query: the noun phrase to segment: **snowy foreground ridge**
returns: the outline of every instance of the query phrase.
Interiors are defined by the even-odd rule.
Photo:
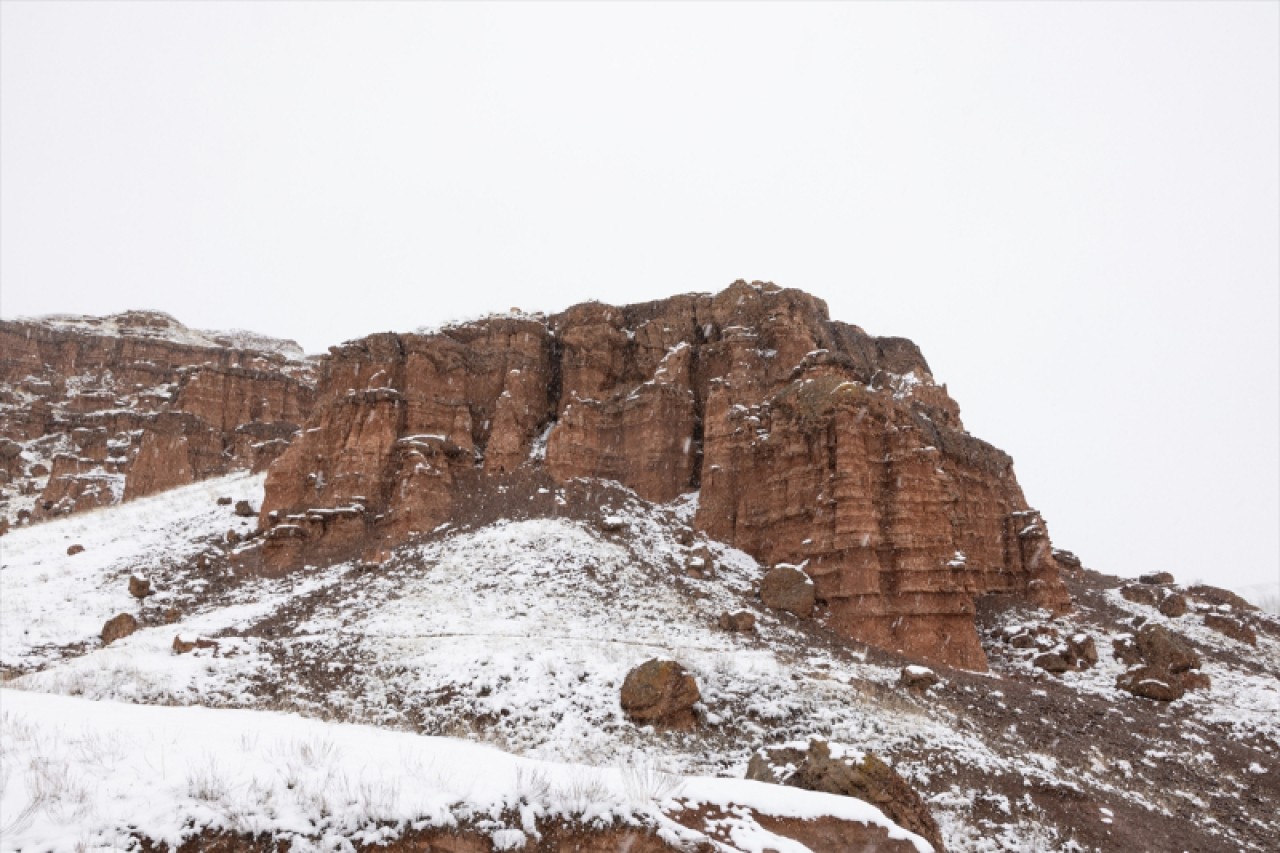
[[[205,829],[296,838],[294,849],[341,849],[348,842],[373,843],[411,829],[475,824],[487,831],[496,849],[518,849],[537,836],[540,817],[600,826],[650,826],[671,843],[699,840],[699,835],[670,819],[665,812],[708,805],[746,807],[762,814],[805,819],[828,816],[885,827],[892,838],[912,841],[921,853],[931,850],[926,841],[894,825],[877,808],[855,799],[736,779],[671,777],[644,766],[609,769],[522,759],[490,747],[450,738],[420,736],[363,726],[327,723],[276,712],[145,706],[77,699],[0,689],[0,742],[4,753],[3,849],[76,850],[130,847],[130,831],[173,846]],[[804,851],[804,846],[766,831],[741,809],[728,835],[738,849]]]
[[[11,530],[0,548],[0,851],[123,849],[211,840],[211,832],[278,840],[294,850],[341,850],[429,833],[460,832],[486,850],[552,848],[567,832],[627,832],[678,843],[710,835],[712,849],[819,853],[823,844],[777,837],[790,830],[765,815],[825,816],[872,823],[908,837],[863,801],[743,780],[758,750],[814,740],[881,759],[921,795],[950,853],[1018,853],[1022,851],[1275,850],[1280,803],[1280,622],[1255,615],[1253,644],[1220,634],[1196,611],[1177,617],[1122,597],[1117,581],[1082,572],[1074,581],[1075,613],[1058,619],[1030,609],[993,615],[980,628],[993,668],[985,674],[935,668],[939,684],[916,690],[902,680],[929,674],[912,659],[831,640],[829,631],[766,607],[754,590],[767,568],[721,542],[694,540],[714,564],[713,574],[689,574],[687,534],[697,495],[651,504],[615,484],[597,483],[598,504],[582,510],[556,485],[508,497],[563,509],[458,523],[396,548],[376,569],[356,561],[310,566],[275,578],[252,574],[235,559],[257,546],[234,502],[262,505],[263,474],[234,474],[103,509]],[[1209,684],[1167,704],[1140,699],[1115,686],[1127,665],[1112,652],[1140,623],[1165,626],[1196,646]],[[629,671],[652,658],[676,660],[696,679],[701,697],[694,731],[657,731],[625,717],[619,691]],[[1032,664],[1039,651],[1002,640],[1037,628],[1094,638],[1099,654],[1093,668],[1051,675]],[[138,630],[107,645],[98,637],[106,621],[123,612],[138,617]],[[720,614],[745,611],[756,619],[749,632],[720,629]],[[154,593],[139,601],[128,592],[132,575],[145,576]],[[175,637],[206,644],[178,653]]]

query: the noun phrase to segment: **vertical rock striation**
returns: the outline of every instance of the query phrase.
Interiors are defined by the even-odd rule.
[[[314,370],[295,345],[241,332],[211,333],[187,329],[165,313],[134,311],[102,318],[62,316],[0,323],[0,515],[9,520],[48,518],[153,493],[240,468],[263,468],[281,452],[310,413],[314,394]]]
[[[696,524],[710,536],[746,550],[764,563],[795,563],[812,578],[828,625],[856,639],[942,663],[981,669],[986,663],[973,623],[975,597],[1004,593],[1056,611],[1069,605],[1043,522],[1022,496],[1007,455],[964,431],[956,404],[934,380],[920,351],[906,339],[872,337],[858,327],[830,320],[825,303],[807,294],[760,283],[737,282],[716,295],[692,294],[620,308],[591,302],[557,314],[500,316],[427,334],[381,334],[333,348],[322,368],[315,413],[303,433],[270,468],[261,523],[269,530],[263,558],[275,571],[393,544],[451,521],[470,498],[517,471],[542,472],[561,483],[578,477],[616,480],[650,501],[663,502],[700,490]]]

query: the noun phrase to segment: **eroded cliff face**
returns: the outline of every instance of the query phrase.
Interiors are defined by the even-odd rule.
[[[150,494],[239,468],[263,468],[279,454],[312,411],[315,371],[295,345],[245,333],[209,333],[188,329],[165,313],[137,311],[107,317],[57,317],[0,322],[0,518],[11,524],[48,518]]]
[[[697,528],[766,562],[799,564],[813,579],[829,625],[853,638],[937,662],[979,669],[986,666],[973,621],[976,597],[1002,593],[1057,611],[1069,605],[1043,522],[1024,500],[1006,454],[963,431],[957,406],[933,379],[919,349],[905,339],[872,337],[856,326],[832,321],[822,300],[769,284],[737,282],[717,295],[693,294],[620,308],[591,302],[558,314],[497,317],[428,334],[381,334],[333,348],[322,368],[315,413],[300,436],[270,468],[260,525],[267,531],[263,560],[274,571],[385,548],[455,520],[471,500],[522,473],[543,474],[560,483],[577,478],[615,479],[650,501],[664,502],[698,490]]]

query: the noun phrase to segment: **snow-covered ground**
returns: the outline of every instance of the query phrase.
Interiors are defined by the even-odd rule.
[[[174,846],[204,830],[223,830],[293,841],[292,850],[333,850],[394,837],[411,828],[473,826],[491,839],[496,850],[519,849],[536,837],[547,818],[596,826],[650,826],[671,842],[706,840],[663,813],[708,805],[735,810],[730,835],[738,849],[802,851],[806,848],[763,829],[751,813],[808,819],[826,815],[886,828],[890,837],[910,841],[923,853],[932,848],[860,800],[735,779],[673,778],[644,765],[603,768],[534,761],[471,742],[316,721],[273,712],[151,707],[0,690],[0,745],[4,760],[0,798],[0,834],[4,850],[68,851],[129,849],[139,835]]]
[[[37,693],[141,704],[217,706],[213,709],[135,709],[102,703],[102,731],[173,727],[169,745],[128,766],[165,767],[150,792],[194,825],[299,832],[304,794],[326,809],[323,822],[311,813],[308,838],[355,832],[390,821],[444,818],[426,792],[417,800],[403,793],[417,784],[409,769],[389,788],[366,782],[365,736],[320,720],[379,725],[393,754],[418,754],[427,767],[498,761],[512,779],[522,766],[562,781],[597,774],[615,789],[638,767],[651,777],[741,777],[752,752],[760,746],[817,737],[876,753],[922,791],[952,851],[1076,849],[1040,806],[1015,790],[1088,790],[1101,804],[1099,823],[1123,805],[1139,815],[1173,815],[1179,807],[1138,777],[1161,762],[1208,768],[1237,789],[1280,768],[1260,752],[1236,768],[1195,739],[1226,731],[1260,744],[1280,743],[1280,687],[1268,673],[1206,660],[1213,685],[1169,706],[1189,723],[1142,754],[1118,755],[1093,746],[1064,754],[1039,734],[1053,706],[1094,699],[1117,724],[1146,707],[1113,686],[1122,667],[1108,651],[1122,627],[1094,624],[1085,610],[1061,621],[1061,632],[1091,632],[1101,653],[1096,668],[1054,679],[1012,656],[986,677],[943,672],[944,684],[922,695],[898,687],[899,665],[846,644],[823,642],[821,630],[765,609],[753,592],[764,569],[746,554],[689,536],[690,499],[657,507],[620,492],[596,519],[538,518],[439,531],[426,542],[397,549],[379,569],[348,563],[298,571],[278,579],[239,576],[233,558],[253,543],[228,546],[225,533],[252,527],[216,498],[261,501],[263,477],[241,473],[110,508],[15,530],[0,540],[0,662],[10,680],[0,697],[6,715],[4,823],[24,811],[36,770],[49,743],[78,742],[66,729],[21,738],[74,707]],[[617,698],[628,670],[652,657],[675,658],[696,677],[702,696],[697,734],[654,731],[628,722]],[[93,792],[91,809],[71,783],[23,832],[60,832],[58,844],[102,843],[112,829],[83,816],[120,814],[130,806]],[[310,742],[338,743],[347,757],[308,770],[310,783],[277,776]],[[55,751],[80,779],[92,779],[104,745]],[[138,614],[142,627],[105,648],[97,638],[105,620],[123,611]],[[1205,649],[1231,651],[1232,641],[1185,617],[1172,626]],[[258,721],[207,724],[228,733],[226,741],[185,743],[187,720]],[[732,634],[716,627],[719,614],[739,609],[756,614],[756,631]],[[515,789],[504,782],[471,801],[474,816],[511,799]],[[192,797],[188,789],[206,753],[220,756],[205,795]],[[150,576],[159,591],[142,605],[126,591],[131,572]],[[217,646],[175,655],[177,634],[211,638]],[[702,547],[714,558],[714,572],[695,578],[685,568]],[[1109,594],[1112,606],[1159,622],[1166,617]],[[298,734],[254,740],[246,732],[278,725]],[[500,748],[462,754],[459,743],[439,736],[454,736]],[[1262,636],[1256,654],[1280,656],[1275,638]],[[7,716],[44,700],[52,710]],[[977,724],[976,707],[1006,722]],[[270,810],[248,808],[270,789]],[[212,554],[220,559],[197,569],[198,558]],[[309,721],[269,712],[300,711]],[[493,831],[526,829],[498,822]]]

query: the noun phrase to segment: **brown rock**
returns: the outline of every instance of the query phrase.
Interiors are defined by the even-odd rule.
[[[916,690],[926,690],[940,683],[940,679],[932,669],[916,665],[909,665],[901,668],[899,682],[905,688]]]
[[[1129,601],[1154,607],[1158,606],[1162,598],[1162,594],[1160,590],[1147,585],[1137,584],[1130,584],[1120,588],[1120,595]]]
[[[761,579],[760,596],[764,604],[772,609],[786,611],[802,619],[811,617],[815,604],[815,585],[804,572],[794,567],[784,565],[773,568]]]
[[[1239,642],[1253,646],[1257,645],[1257,636],[1255,631],[1250,627],[1237,620],[1220,614],[1208,613],[1203,616],[1203,621],[1206,626],[1227,636]]]
[[[183,654],[191,652],[197,649],[217,649],[217,644],[215,641],[194,635],[184,634],[180,634],[175,636],[172,646],[174,654]]]
[[[755,630],[756,616],[748,611],[738,611],[733,613],[725,612],[720,615],[718,625],[721,630],[736,632],[747,632]]]
[[[104,645],[108,645],[117,640],[128,636],[136,631],[138,627],[137,620],[131,614],[121,613],[109,620],[104,624],[101,634],[101,638]]]
[[[1098,662],[1098,654],[1094,637],[1084,633],[1076,633],[1067,640],[1066,646],[1073,666],[1078,669],[1088,669]]]
[[[234,512],[235,516],[250,518],[255,517],[257,514],[248,500],[240,500],[235,503]]]
[[[227,506],[231,505],[233,501],[231,497],[224,496],[218,498],[216,502],[217,506]]]
[[[135,573],[130,576],[128,583],[128,588],[131,595],[136,598],[141,599],[153,594],[153,590],[149,579]]]
[[[1187,611],[1188,607],[1186,597],[1177,593],[1172,593],[1165,596],[1161,601],[1158,608],[1161,613],[1167,617],[1172,618],[1176,618],[1184,615]]]
[[[1233,609],[1248,612],[1255,612],[1260,609],[1237,594],[1225,589],[1206,585],[1193,585],[1186,590],[1187,594],[1196,601],[1216,606],[1227,606]]]
[[[981,669],[987,664],[974,623],[975,597],[994,593],[1060,613],[1070,605],[1044,521],[1024,500],[1007,455],[966,433],[945,387],[935,383],[917,347],[901,338],[879,338],[829,318],[825,304],[810,295],[764,283],[736,282],[718,295],[693,294],[632,306],[578,305],[554,316],[493,318],[428,334],[380,334],[332,348],[323,368],[313,418],[269,468],[263,510],[265,569],[271,573],[359,554],[371,537],[390,546],[468,514],[477,499],[514,472],[542,472],[561,485],[581,478],[615,480],[648,500],[665,501],[699,489],[695,528],[768,564],[804,564],[830,614],[828,626],[854,639],[939,662]]]
[[[1133,635],[1123,635],[1113,640],[1113,655],[1119,661],[1129,666],[1137,666],[1144,660]]]
[[[688,576],[697,579],[706,579],[712,577],[715,571],[715,562],[709,548],[701,546],[692,550],[686,560],[685,569]]]
[[[67,548],[66,552],[68,556],[73,556],[84,552],[85,550],[84,546],[79,544],[72,544]]]
[[[181,610],[175,607],[165,608],[162,614],[163,621],[167,624],[172,624],[177,622],[182,618],[182,614]]]
[[[225,542],[229,545],[237,545],[241,540],[241,535],[234,529],[229,529],[225,535]]]
[[[1200,658],[1195,649],[1182,637],[1159,625],[1144,625],[1137,633],[1135,640],[1138,651],[1145,663],[1150,667],[1175,674],[1200,667]]]
[[[1117,677],[1116,686],[1137,696],[1158,701],[1172,701],[1180,698],[1186,693],[1182,679],[1179,675],[1171,673],[1166,669],[1148,666],[1141,666],[1123,673]]]
[[[1048,651],[1036,656],[1033,660],[1033,665],[1052,674],[1060,674],[1073,669],[1073,663],[1065,646],[1061,646],[1059,650]]]
[[[833,750],[827,742],[811,739],[807,749],[783,747],[758,750],[751,758],[746,774],[747,779],[860,799],[878,808],[900,826],[925,838],[940,853],[946,853],[940,830],[921,797],[897,772],[875,755],[858,751]]]
[[[1153,572],[1140,575],[1138,579],[1138,583],[1152,585],[1165,585],[1174,583],[1174,577],[1170,572]]]
[[[629,671],[621,690],[621,705],[628,718],[641,725],[650,724],[663,728],[682,729],[692,728],[698,722],[693,706],[702,699],[696,681],[680,664],[669,660],[652,659]]]

